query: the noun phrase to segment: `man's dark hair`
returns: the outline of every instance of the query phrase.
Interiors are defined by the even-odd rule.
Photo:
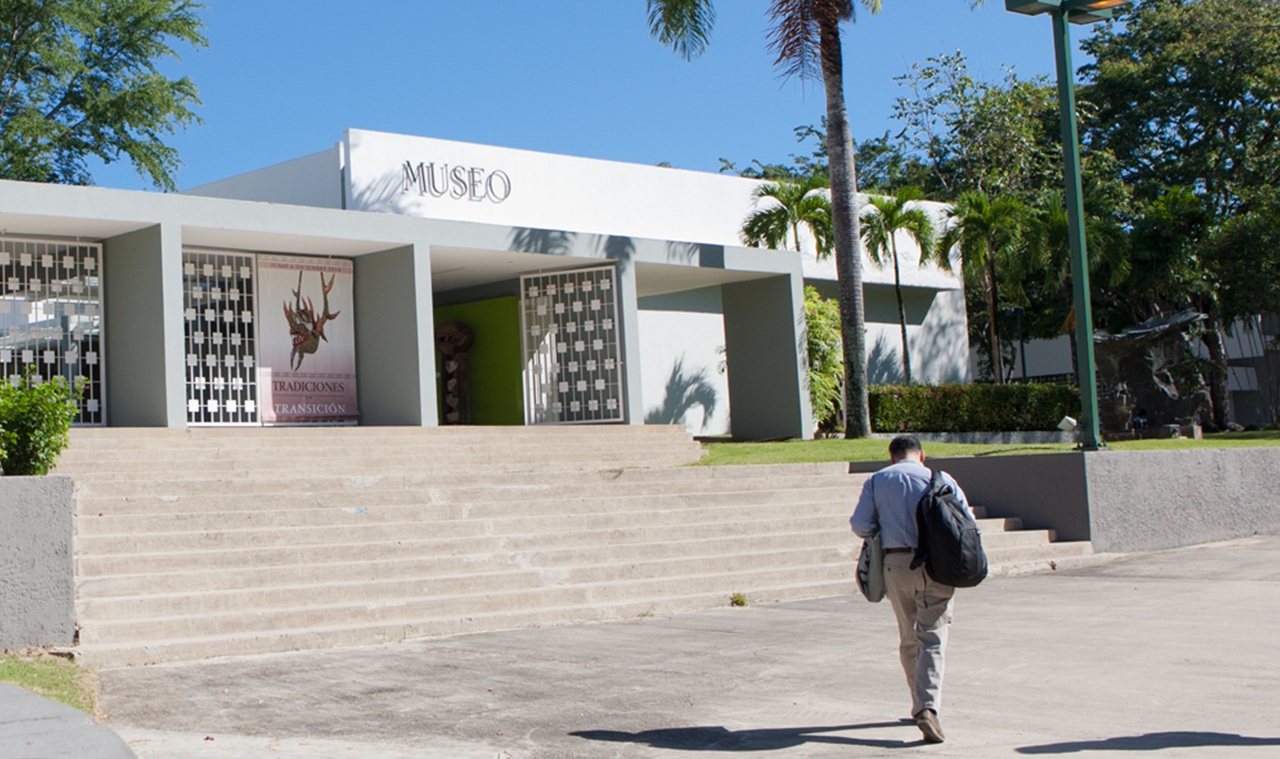
[[[918,451],[923,452],[922,446],[919,440],[915,437],[911,435],[902,435],[894,437],[889,446],[889,452],[892,458],[901,458],[911,451]]]

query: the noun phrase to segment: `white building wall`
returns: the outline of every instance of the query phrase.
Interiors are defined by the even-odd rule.
[[[715,174],[360,130],[347,130],[345,137],[347,161],[347,209],[552,230],[732,246],[740,246],[739,229],[751,203],[757,181]],[[437,184],[423,187],[432,175]]]
[[[249,200],[338,209],[343,208],[342,187],[342,164],[340,147],[336,146],[330,149],[186,190],[181,194],[233,199]]]
[[[726,341],[718,287],[641,299],[639,318],[642,370],[642,395],[644,402],[646,424],[682,424],[693,435],[721,435],[730,433],[728,377],[719,370],[724,358],[720,352]]]

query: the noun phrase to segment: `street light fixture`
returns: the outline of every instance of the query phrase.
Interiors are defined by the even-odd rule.
[[[1131,5],[1129,0],[1006,0],[1006,10],[1027,15],[1049,14],[1053,20],[1062,144],[1063,148],[1065,193],[1073,287],[1078,363],[1077,382],[1081,397],[1081,447],[1085,450],[1097,450],[1102,442],[1099,420],[1090,290],[1085,237],[1078,128],[1075,113],[1074,70],[1071,63],[1071,43],[1067,23],[1088,24],[1111,19],[1115,9]]]

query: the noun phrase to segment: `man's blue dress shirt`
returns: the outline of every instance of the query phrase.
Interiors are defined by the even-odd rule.
[[[863,538],[869,538],[879,528],[884,548],[916,548],[918,538],[915,508],[930,485],[932,471],[922,464],[909,458],[880,470],[867,480],[850,521],[854,533]],[[972,516],[966,497],[954,479],[944,472],[942,477],[954,490],[965,510]]]

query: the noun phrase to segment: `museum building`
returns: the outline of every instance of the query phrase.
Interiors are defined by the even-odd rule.
[[[0,181],[0,373],[14,381],[26,372],[86,381],[77,424],[119,426],[334,424],[398,425],[475,424],[680,423],[696,434],[731,434],[740,438],[811,437],[813,430],[806,383],[803,288],[807,283],[834,297],[834,264],[811,253],[743,248],[739,235],[757,180],[350,129],[328,150],[175,194]],[[898,248],[914,375],[921,381],[969,381],[970,367],[962,283],[953,273],[919,263],[919,252],[904,236]],[[901,379],[894,271],[864,261],[870,375],[875,383]],[[459,353],[439,329],[445,325],[468,336]],[[940,221],[942,206],[926,204]]]

